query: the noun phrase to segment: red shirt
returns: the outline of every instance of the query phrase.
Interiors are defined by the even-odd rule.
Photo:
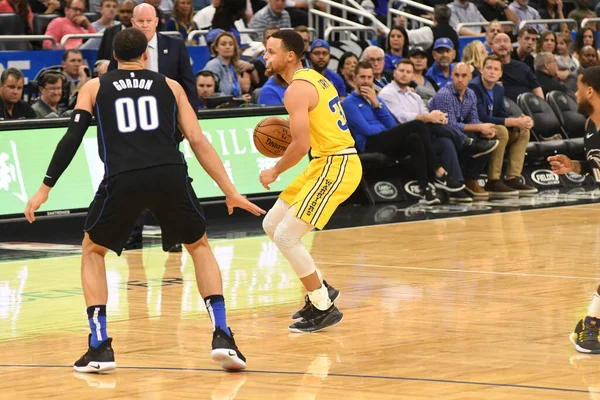
[[[69,19],[65,17],[60,17],[52,20],[47,27],[45,34],[52,36],[55,38],[57,44],[57,48],[60,48],[60,42],[63,37],[68,34],[92,33],[96,33],[95,28],[91,25],[87,29],[75,24]],[[65,50],[77,48],[83,43],[83,39],[70,39],[65,44],[64,48]],[[45,40],[43,44],[43,49],[51,49],[52,45],[51,41]]]

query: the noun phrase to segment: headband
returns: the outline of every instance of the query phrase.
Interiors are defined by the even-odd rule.
[[[120,50],[115,49],[115,54],[118,59],[122,61],[128,61],[139,58],[145,51],[147,47],[147,41],[138,46],[133,48],[128,49],[123,51],[124,50],[118,51]]]

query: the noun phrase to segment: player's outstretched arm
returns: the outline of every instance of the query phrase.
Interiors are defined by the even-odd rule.
[[[171,88],[177,101],[178,113],[179,127],[184,136],[188,141],[197,159],[208,174],[217,184],[226,197],[226,201],[229,213],[232,214],[234,207],[242,208],[257,216],[266,213],[264,210],[249,201],[238,193],[229,178],[218,155],[210,143],[204,136],[199,125],[196,112],[192,108],[181,85],[177,82],[167,78],[167,82]]]
[[[80,90],[76,106],[70,120],[67,131],[58,144],[54,153],[42,184],[36,193],[29,199],[24,212],[27,219],[30,223],[35,222],[35,217],[34,212],[38,210],[47,200],[50,191],[72,160],[76,153],[89,126],[92,117],[93,107],[98,89],[99,83],[98,79],[93,79],[85,84]]]
[[[289,115],[290,129],[292,140],[281,158],[273,168],[267,169],[262,171],[259,179],[261,183],[266,189],[270,189],[269,185],[275,181],[279,175],[296,165],[307,154],[310,149],[310,134],[309,111],[310,107],[318,102],[318,93],[311,83],[304,81],[294,81],[286,90],[284,97],[284,103]]]
[[[555,155],[547,158],[548,163],[549,162],[553,172],[557,174],[565,174],[570,172],[581,173],[581,163],[578,161],[572,160],[568,157],[564,155]]]

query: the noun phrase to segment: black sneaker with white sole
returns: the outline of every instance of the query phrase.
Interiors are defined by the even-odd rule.
[[[88,350],[79,360],[74,363],[74,370],[78,372],[89,373],[106,373],[116,369],[116,364],[114,356],[114,352],[111,346],[112,342],[112,338],[109,338],[103,342],[96,348],[90,346],[91,334],[88,337]]]
[[[460,183],[453,178],[446,172],[440,177],[436,177],[433,185],[437,188],[444,190],[448,192],[458,192],[466,188],[465,187],[464,183]]]
[[[439,204],[441,203],[440,199],[435,196],[429,186],[428,185],[425,189],[421,189],[420,194],[421,199],[419,201],[420,204],[428,205],[432,205]]]
[[[466,190],[462,190],[457,192],[451,193],[449,193],[448,196],[450,202],[466,203],[470,203],[474,200],[472,198]]]
[[[293,320],[301,320],[306,316],[310,309],[312,303],[309,298],[308,293],[305,297],[305,304],[303,308],[296,312],[292,317]],[[322,283],[326,286],[330,300],[333,304],[339,297],[340,291],[336,289],[332,286],[328,284],[324,279]]]
[[[246,359],[242,354],[238,348],[233,337],[233,333],[230,328],[231,336],[227,335],[220,327],[217,326],[213,334],[211,358],[215,361],[220,362],[223,369],[230,371],[234,371],[244,369],[246,368]]]
[[[319,310],[311,304],[309,311],[304,319],[300,320],[289,326],[289,331],[293,332],[302,333],[306,332],[307,333],[315,332],[334,326],[341,322],[343,318],[343,314],[338,310],[336,306],[332,304],[330,308],[324,311]]]
[[[498,140],[494,139],[489,140],[487,139],[481,139],[467,138],[464,143],[463,148],[472,158],[477,158],[484,155],[488,154],[495,150],[499,144]]]

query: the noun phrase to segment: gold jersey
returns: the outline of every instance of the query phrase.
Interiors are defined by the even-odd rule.
[[[318,102],[312,111],[309,112],[310,134],[311,153],[313,157],[323,157],[335,154],[342,150],[353,147],[355,143],[351,135],[342,106],[337,91],[331,82],[318,72],[312,69],[300,69],[294,73],[292,80],[304,80],[310,82],[316,89],[318,93]]]

